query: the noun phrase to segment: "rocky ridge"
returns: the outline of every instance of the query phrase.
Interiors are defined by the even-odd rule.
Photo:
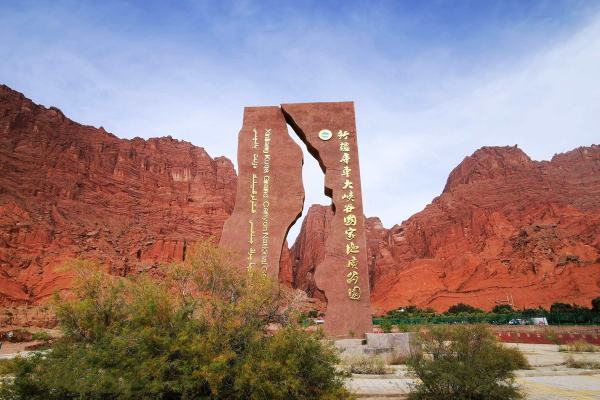
[[[39,106],[10,88],[0,85],[0,306],[42,303],[56,291],[70,287],[70,275],[60,269],[64,262],[76,258],[95,258],[116,274],[125,275],[146,271],[159,271],[162,264],[183,259],[193,241],[211,236],[219,237],[225,220],[231,214],[235,200],[236,176],[232,163],[225,157],[211,158],[203,148],[170,138],[122,140],[104,130],[71,122],[58,108]],[[600,146],[594,145],[557,155],[549,161],[533,161],[517,147],[489,147],[480,149],[453,170],[441,195],[402,224],[386,229],[377,218],[366,218],[372,301],[377,312],[408,304],[433,307],[441,311],[460,301],[487,308],[512,297],[517,307],[545,305],[560,301],[589,305],[589,300],[600,293]],[[332,216],[329,207],[313,206],[304,220],[299,237],[288,253],[285,249],[280,268],[280,278],[324,301],[314,282],[314,268],[322,259]]]
[[[236,176],[233,164],[225,157],[211,158],[204,149],[169,137],[145,140],[138,138],[130,140],[120,139],[101,128],[81,125],[70,120],[57,108],[40,106],[3,84],[0,88],[0,305],[36,303],[47,298],[56,291],[70,286],[70,276],[59,268],[65,261],[80,257],[96,259],[118,274],[123,275],[156,268],[162,263],[183,259],[190,244],[199,239],[220,235],[223,224],[230,214],[235,200]]]
[[[465,159],[451,172],[443,192],[421,211],[399,225],[386,230],[378,218],[368,218],[366,222],[373,306],[379,312],[410,304],[444,311],[451,305],[462,302],[489,309],[511,298],[517,308],[547,306],[557,301],[587,305],[600,294],[600,146],[592,145],[554,156],[551,161],[533,161],[518,147],[484,147]],[[292,248],[292,256],[295,261],[294,284],[313,292],[312,268],[322,257],[324,239],[327,234],[330,209],[324,206],[312,206],[298,239]]]

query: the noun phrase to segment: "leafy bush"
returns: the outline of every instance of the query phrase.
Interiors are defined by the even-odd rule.
[[[515,310],[514,309],[510,304],[498,304],[500,305],[496,305],[492,310],[492,313],[501,314],[510,313],[514,313]]]
[[[387,318],[383,320],[380,325],[381,328],[384,333],[388,333],[392,332],[393,326],[392,322],[388,319]]]
[[[550,308],[550,312],[568,312],[573,310],[575,308],[570,304],[560,302],[556,302],[552,304]]]
[[[398,326],[397,324],[398,331],[402,333],[413,332],[414,332],[418,331],[418,327],[405,324],[399,324]]]
[[[502,349],[503,355],[509,362],[513,370],[528,370],[532,369],[532,368],[527,359],[524,355],[518,348],[514,347],[507,347],[500,345]]]
[[[600,297],[597,297],[593,299],[591,303],[592,303],[592,311],[596,312],[600,312]]]
[[[32,340],[36,341],[40,341],[47,342],[52,340],[52,336],[47,332],[43,331],[38,331],[40,332],[33,332],[32,335]]]
[[[435,310],[429,308],[421,309],[414,305],[407,305],[409,306],[400,307],[394,310],[388,311],[386,315],[391,318],[414,317],[430,316],[435,315]]]
[[[0,399],[52,400],[78,398],[89,399],[342,399],[350,397],[343,385],[342,373],[336,370],[337,351],[319,335],[303,331],[295,323],[298,314],[289,304],[291,297],[259,271],[241,272],[230,264],[225,256],[206,242],[201,245],[187,257],[185,263],[171,266],[161,281],[146,278],[126,279],[105,275],[88,263],[80,263],[76,269],[79,279],[75,300],[62,299],[57,305],[59,317],[65,336],[57,342],[51,351],[16,361],[14,381],[0,387]],[[268,327],[279,324],[280,328],[273,333]]]
[[[549,325],[574,324],[579,325],[600,324],[600,313],[592,309],[576,305],[571,305],[563,303],[555,303],[552,313],[542,308],[517,310],[509,311],[508,305],[503,305],[488,313],[463,303],[459,303],[451,307],[444,314],[437,314],[431,309],[421,310],[414,306],[403,307],[387,312],[385,316],[373,318],[373,323],[381,325],[384,319],[389,319],[392,324],[399,325],[446,324],[467,323],[471,324],[480,323],[489,323],[497,325],[507,324],[514,319],[528,319],[534,317],[546,317]]]
[[[429,331],[420,333],[420,341],[424,352],[411,357],[408,363],[410,369],[421,383],[415,384],[409,398],[433,400],[440,399],[484,400],[506,400],[523,398],[514,382],[514,370],[527,365],[526,360],[517,349],[508,349],[499,344],[493,335],[482,325],[474,326],[444,327],[432,327]]]

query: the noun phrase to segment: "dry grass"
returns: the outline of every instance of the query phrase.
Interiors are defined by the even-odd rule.
[[[590,343],[583,341],[577,341],[561,346],[559,348],[559,352],[589,352],[594,353],[600,351],[600,347]]]
[[[410,355],[404,354],[403,353],[394,351],[391,355],[388,360],[389,365],[405,365],[410,358]]]
[[[14,373],[16,368],[14,359],[1,359],[0,362],[0,376],[6,375],[10,375]]]
[[[566,360],[565,365],[570,368],[583,369],[600,369],[600,362],[585,360],[576,360],[572,357],[570,357]]]
[[[388,366],[383,358],[378,356],[357,356],[346,359],[344,362],[346,368],[349,373],[358,374],[367,374],[378,375],[389,374],[393,372]]]

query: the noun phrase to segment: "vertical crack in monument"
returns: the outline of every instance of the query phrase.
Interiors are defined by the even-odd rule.
[[[365,229],[354,111],[353,102],[285,104],[280,107],[246,107],[244,113],[244,120],[238,141],[238,179],[236,203],[233,214],[225,223],[220,244],[238,257],[240,269],[261,268],[275,279],[279,279],[279,268],[282,249],[289,229],[302,213],[304,194],[302,182],[303,152],[288,134],[286,121],[290,124],[319,163],[325,175],[325,194],[332,198],[333,219],[331,232],[325,244],[326,250],[325,258],[315,269],[315,282],[327,299],[325,331],[329,337],[344,337],[361,336],[372,331],[372,323]]]
[[[280,108],[275,106],[269,107],[245,107],[243,124],[238,137],[238,179],[236,201],[233,213],[225,223],[220,242],[221,247],[228,249],[236,257],[241,269],[260,268],[274,279],[278,279],[282,249],[289,229],[301,215],[304,201],[304,192],[302,180],[303,153],[301,149],[288,134],[287,125]]]
[[[327,299],[327,306],[325,322],[325,332],[332,337],[363,336],[364,332],[372,332],[372,319],[370,307],[370,293],[364,218],[354,110],[354,104],[350,102],[283,104],[281,107],[287,121],[304,142],[312,155],[317,159],[325,175],[325,194],[332,198],[332,206],[334,213],[331,232],[325,244],[326,250],[325,258],[315,269],[315,280],[317,285],[324,293]]]

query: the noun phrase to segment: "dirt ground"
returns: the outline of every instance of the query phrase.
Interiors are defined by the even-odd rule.
[[[505,346],[518,348],[524,353],[533,369],[517,371],[517,382],[523,389],[529,400],[600,400],[600,370],[589,370],[568,368],[564,363],[569,356],[578,361],[590,361],[600,363],[600,353],[586,353],[560,352],[557,344],[505,343]],[[405,399],[414,380],[408,376],[406,366],[393,366],[395,373],[387,375],[354,375],[347,380],[347,387],[361,399]],[[27,347],[40,342],[12,343],[4,341],[3,345],[0,351],[0,359],[13,357],[28,354]],[[51,330],[43,330],[54,336],[59,335],[59,331]],[[584,334],[590,331],[579,331]],[[36,330],[29,328],[32,332]]]
[[[2,326],[0,329],[0,342],[2,342],[2,346],[0,348],[0,359],[7,358],[11,358],[34,347],[43,343],[43,342],[34,340],[21,342],[10,342],[7,336],[7,333],[13,331],[24,330],[32,333],[45,332],[50,336],[55,338],[60,337],[61,333],[59,330],[53,329],[48,329],[33,327],[11,326]]]
[[[523,389],[528,400],[583,400],[600,399],[600,370],[573,369],[564,365],[567,358],[572,357],[578,361],[589,361],[600,362],[600,353],[575,353],[559,352],[559,346],[544,344],[506,344],[506,346],[517,347],[524,353],[533,369],[517,371],[517,382]],[[347,387],[361,399],[405,399],[414,380],[408,376],[405,366],[394,366],[395,373],[388,375],[353,375],[347,382]]]

